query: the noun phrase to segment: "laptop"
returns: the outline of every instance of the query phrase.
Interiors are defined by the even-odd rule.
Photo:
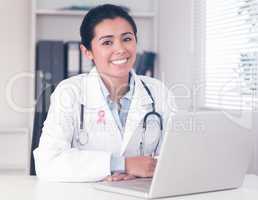
[[[153,178],[140,178],[133,180],[114,182],[98,182],[93,185],[95,189],[129,195],[144,198],[158,198],[183,195],[221,190],[237,188],[241,185],[248,168],[254,143],[254,137],[249,130],[238,124],[236,120],[231,119],[222,113],[204,112],[199,113],[187,114],[178,114],[174,117],[171,129],[165,134],[164,141],[161,147],[160,153]]]

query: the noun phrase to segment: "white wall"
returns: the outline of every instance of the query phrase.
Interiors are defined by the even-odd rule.
[[[161,78],[165,81],[167,85],[174,88],[173,90],[177,97],[176,101],[179,108],[182,109],[187,110],[191,109],[191,102],[190,97],[187,97],[191,89],[191,78],[192,74],[191,61],[192,54],[191,49],[191,3],[190,5],[191,0],[185,0],[175,1],[167,0],[159,1],[160,14],[159,25],[159,59]],[[186,96],[185,98],[178,96]]]
[[[0,72],[1,76],[0,81],[0,109],[2,114],[4,114],[0,116],[0,128],[4,128],[17,127],[21,128],[27,127],[28,123],[28,113],[23,113],[15,110],[15,108],[8,103],[6,94],[8,85],[12,79],[15,75],[20,74],[24,72],[29,72],[30,68],[29,63],[29,34],[30,36],[29,21],[30,14],[29,7],[29,0],[14,0],[2,1],[0,2],[0,11],[1,15],[0,20],[0,57],[1,55],[0,64]],[[13,89],[13,96],[12,100],[20,107],[25,107],[29,106],[29,82],[28,78],[21,78],[14,82]]]
[[[191,89],[193,82],[193,66],[192,64],[194,52],[192,51],[193,47],[192,34],[193,29],[192,4],[192,0],[163,0],[159,2],[159,11],[160,15],[159,22],[159,64],[161,75],[161,77],[172,90],[176,97],[176,103],[180,111],[193,109],[191,101]],[[249,172],[258,174],[258,111],[253,116],[253,121],[251,129],[252,133],[256,135],[256,144],[250,165]],[[186,90],[190,91],[189,95]],[[181,97],[185,95],[185,98]]]
[[[0,20],[0,98],[0,133],[8,134],[10,129],[17,131],[17,129],[24,128],[27,130],[29,126],[29,113],[20,110],[29,106],[30,91],[29,91],[32,79],[21,77],[25,72],[28,73],[30,69],[29,62],[29,50],[30,52],[29,44],[30,30],[29,26],[30,14],[29,0],[0,0],[0,11],[1,15]],[[5,140],[6,145],[13,145],[13,148],[17,147],[15,142],[8,139]],[[17,76],[17,80],[13,81],[13,85],[10,85],[11,81]],[[18,152],[21,150],[17,149],[13,150]],[[4,137],[2,134],[1,141]],[[8,152],[4,155],[8,156]],[[7,135],[7,138],[12,138]],[[6,158],[0,158],[1,160]]]
[[[258,112],[257,110],[254,114],[253,121],[253,134],[257,135],[256,136],[256,145],[254,154],[252,160],[252,164],[254,165],[251,165],[250,171],[254,171],[258,176],[258,122],[257,124],[258,120]]]

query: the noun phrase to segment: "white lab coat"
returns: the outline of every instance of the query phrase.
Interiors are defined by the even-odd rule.
[[[148,112],[152,111],[152,100],[143,86],[140,80],[144,81],[150,90],[155,101],[156,111],[162,115],[165,129],[161,135],[158,118],[152,117],[148,120],[144,143],[144,154],[149,155],[152,153],[160,138],[166,131],[169,126],[170,117],[175,113],[175,106],[173,96],[165,86],[158,80],[148,77],[136,75],[132,70],[135,81],[135,88],[127,118],[124,132],[122,137],[111,112],[104,98],[100,88],[99,79],[100,77],[95,67],[88,75],[84,74],[67,79],[61,82],[57,87],[51,96],[51,102],[47,118],[44,124],[39,146],[34,152],[36,172],[39,178],[55,181],[69,181],[73,182],[92,181],[98,181],[110,174],[110,165],[111,155],[131,156],[135,156],[139,155],[139,145],[143,132],[142,128],[144,115]],[[84,115],[84,121],[85,131],[87,131],[89,140],[87,144],[81,145],[77,142],[76,138],[79,132],[80,112],[80,105],[85,104]],[[104,122],[97,122],[99,118],[99,111],[105,111]]]

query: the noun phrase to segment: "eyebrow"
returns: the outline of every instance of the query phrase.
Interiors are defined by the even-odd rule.
[[[106,36],[101,36],[98,40],[106,39],[107,38],[111,38],[115,36],[113,35],[104,35]],[[120,34],[123,36],[128,34],[133,35],[134,35],[132,32],[127,32]]]

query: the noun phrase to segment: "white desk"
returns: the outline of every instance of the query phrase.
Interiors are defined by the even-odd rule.
[[[0,176],[0,200],[67,200],[135,200],[140,198],[136,198],[117,194],[94,190],[89,183],[60,183],[39,181],[36,177],[22,176]],[[216,192],[207,193],[170,198],[165,199],[182,200],[258,200],[258,176],[252,175],[247,175],[244,182],[243,186],[239,189]]]

